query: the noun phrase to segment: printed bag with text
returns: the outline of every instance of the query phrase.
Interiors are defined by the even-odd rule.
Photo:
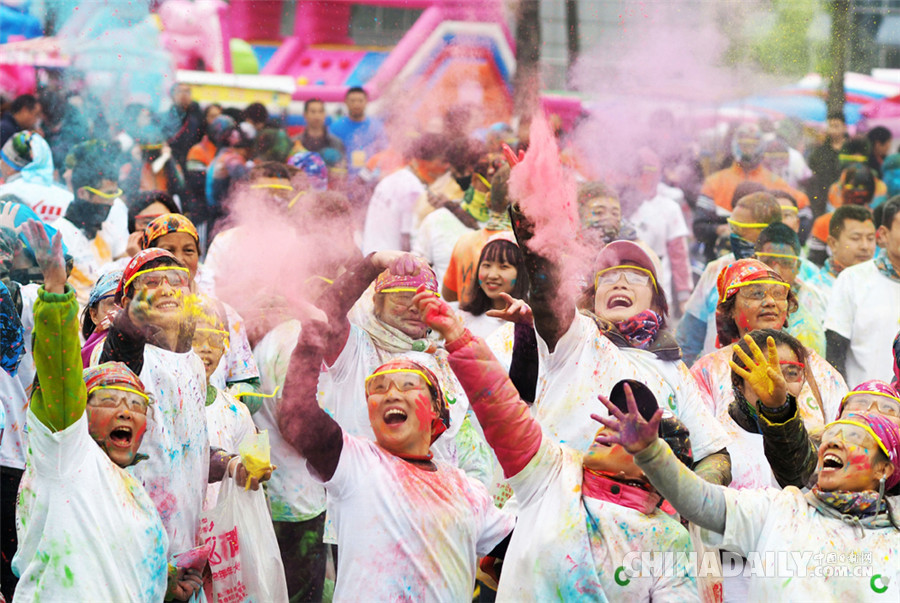
[[[284,571],[265,496],[262,490],[251,491],[238,487],[231,478],[226,478],[222,483],[216,507],[205,513],[201,527],[201,541],[214,543],[209,556],[209,564],[212,575],[212,592],[211,603],[241,603],[288,602]]]

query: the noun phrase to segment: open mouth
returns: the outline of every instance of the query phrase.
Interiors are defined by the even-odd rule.
[[[114,445],[118,447],[127,448],[131,446],[132,440],[132,428],[125,426],[119,426],[110,433],[108,440]]]
[[[157,304],[157,310],[170,310],[179,308],[178,302],[174,301],[163,301]]]
[[[407,413],[399,408],[391,408],[386,411],[383,418],[386,425],[395,425],[404,423],[407,419]]]
[[[623,308],[630,308],[633,304],[632,300],[624,295],[614,295],[608,299],[607,306],[608,309]]]
[[[832,469],[836,470],[844,467],[844,463],[842,459],[835,454],[831,453],[826,453],[823,457],[823,469]]]

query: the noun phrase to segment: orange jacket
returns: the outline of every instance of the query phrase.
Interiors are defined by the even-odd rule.
[[[799,209],[809,206],[809,199],[806,194],[793,188],[785,181],[764,167],[758,166],[752,170],[746,171],[735,162],[729,167],[712,174],[704,181],[701,194],[713,200],[716,206],[728,211],[732,211],[732,198],[739,183],[746,181],[758,182],[768,189],[782,190],[791,194],[797,202]]]

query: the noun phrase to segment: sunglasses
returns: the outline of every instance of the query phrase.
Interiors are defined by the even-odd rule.
[[[383,395],[387,393],[392,385],[400,392],[403,393],[418,389],[423,389],[420,380],[412,377],[417,374],[425,382],[428,387],[433,387],[433,385],[423,371],[412,369],[389,369],[374,373],[366,378],[365,383],[366,395]]]

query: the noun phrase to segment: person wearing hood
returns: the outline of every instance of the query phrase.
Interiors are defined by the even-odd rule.
[[[900,484],[900,428],[882,414],[852,413],[826,425],[816,455],[820,472],[814,488],[804,494],[797,487],[732,489],[712,485],[696,477],[658,436],[659,411],[648,421],[639,414],[633,395],[628,401],[627,413],[604,401],[612,416],[600,421],[610,429],[596,438],[599,443],[622,446],[656,488],[684,518],[698,525],[705,544],[746,557],[755,570],[747,582],[746,600],[895,601],[900,597],[900,530],[894,505],[885,496]],[[742,372],[763,404],[776,406],[786,398],[787,387],[771,342],[769,357],[754,354],[756,361],[745,365]],[[767,562],[773,555],[781,558],[775,563]]]
[[[540,370],[532,412],[545,431],[559,441],[580,450],[586,450],[595,434],[590,422],[590,414],[605,412],[596,398],[597,394],[608,395],[614,385],[622,379],[641,380],[692,432],[693,453],[698,473],[716,483],[729,483],[731,479],[727,436],[706,406],[704,396],[681,359],[681,353],[673,335],[666,327],[668,305],[665,293],[659,285],[659,261],[651,250],[631,241],[615,241],[606,246],[593,263],[594,279],[578,299],[566,299],[561,268],[530,248],[529,243],[534,236],[534,226],[520,210],[511,206],[513,229],[525,259],[531,289],[529,297],[534,325],[532,340],[527,341],[528,329],[516,329],[512,366],[528,364],[527,356],[536,354]],[[530,383],[516,383],[520,392],[530,390],[537,373],[533,371]]]
[[[642,600],[699,601],[697,582],[685,564],[671,576],[629,579],[621,573],[628,554],[639,551],[667,551],[686,560],[692,549],[688,531],[659,508],[663,501],[623,448],[591,443],[580,451],[544,433],[538,420],[533,417],[506,373],[482,339],[474,337],[448,305],[429,291],[421,291],[414,300],[423,320],[446,340],[450,364],[464,389],[518,501],[517,524],[505,552],[497,590],[497,600]],[[659,425],[659,435],[670,444],[684,464],[692,464],[690,433],[669,410]],[[636,381],[619,381],[608,395],[624,410],[626,390],[640,399],[647,419],[659,408],[649,388]],[[482,568],[495,569],[490,557],[481,563]],[[595,430],[597,418],[592,416],[587,429]]]
[[[698,239],[706,245],[707,250],[711,251],[714,247],[716,237],[727,235],[730,230],[725,218],[730,217],[733,209],[732,200],[735,189],[739,183],[746,181],[756,182],[768,189],[776,189],[788,191],[798,202],[798,208],[802,210],[809,205],[809,198],[803,193],[794,189],[786,182],[763,166],[764,143],[759,127],[754,124],[743,124],[736,129],[732,141],[732,153],[734,159],[732,165],[708,176],[704,182],[694,215],[694,232]],[[708,252],[707,261],[714,259]]]
[[[73,162],[71,180],[75,197],[66,210],[64,216],[54,221],[53,226],[62,234],[63,240],[74,262],[70,280],[81,305],[87,301],[91,288],[99,276],[101,268],[113,260],[125,254],[127,242],[127,212],[122,204],[121,225],[117,213],[114,224],[111,208],[120,203],[119,199],[123,193],[118,184],[118,145],[95,140],[78,145],[70,156]]]
[[[434,445],[451,436],[453,424],[452,398],[437,372],[406,354],[393,355],[364,373],[353,371],[350,385],[365,397],[361,400],[347,388],[338,394],[341,406],[351,405],[365,416],[371,436],[354,435],[317,403],[317,390],[321,389],[320,368],[332,351],[332,341],[344,339],[345,324],[306,321],[290,361],[278,417],[281,434],[304,457],[314,479],[324,485],[337,533],[337,572],[334,601],[374,600],[463,601],[471,600],[478,558],[492,552],[510,533],[516,520],[495,507],[484,485],[451,464],[438,459]],[[411,325],[413,314],[424,331],[424,324],[411,300],[419,285],[409,280],[401,293],[409,297],[406,322]],[[389,273],[397,275],[407,272],[394,266]]]
[[[761,441],[755,435],[759,432],[753,421],[755,409],[747,407],[745,389],[735,385],[732,366],[734,351],[731,345],[745,340],[746,336],[759,329],[784,330],[789,315],[798,305],[790,286],[778,274],[756,259],[744,259],[732,263],[720,273],[717,289],[720,301],[717,307],[718,349],[698,360],[691,369],[691,373],[711,401],[714,414],[733,438],[736,449],[741,452],[734,466],[732,488],[755,488],[775,485],[771,471],[760,453]],[[789,384],[800,384],[797,391],[791,390],[803,420],[809,429],[819,430],[838,414],[839,403],[847,388],[841,375],[819,355],[790,337],[779,339],[779,358],[784,354],[782,367],[794,367],[802,369]]]
[[[202,587],[199,572],[168,566],[166,552],[169,539],[153,501],[137,479],[127,470],[147,458],[139,452],[148,426],[148,412],[153,400],[141,379],[123,363],[110,362],[82,371],[78,342],[77,305],[73,289],[68,284],[59,233],[50,242],[42,226],[30,220],[23,229],[34,250],[45,277],[34,307],[35,355],[37,378],[28,413],[28,458],[18,503],[17,520],[19,547],[12,564],[19,578],[15,593],[16,600],[155,600],[170,599],[187,600]]]
[[[73,197],[72,193],[54,181],[54,165],[50,147],[42,136],[32,131],[26,130],[17,133],[8,139],[0,151],[0,178],[4,182],[0,187],[0,195],[15,195],[30,207],[46,221],[53,221],[63,214]]]

